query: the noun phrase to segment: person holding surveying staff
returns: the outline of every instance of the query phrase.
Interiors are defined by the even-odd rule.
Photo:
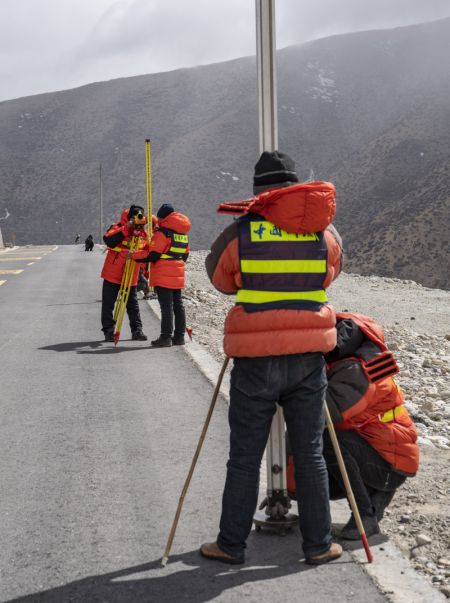
[[[157,213],[157,224],[150,243],[150,252],[140,252],[132,255],[139,262],[148,262],[152,264],[150,270],[150,286],[154,287],[161,310],[161,332],[159,337],[151,342],[152,347],[169,347],[173,345],[184,345],[186,324],[185,311],[182,298],[182,291],[184,287],[185,264],[189,255],[189,242],[188,233],[191,227],[191,223],[188,217],[174,210],[173,206],[169,204],[162,204]]]
[[[322,452],[322,436],[324,425],[323,406],[327,382],[323,355],[336,346],[335,312],[328,303],[326,289],[339,274],[342,254],[341,238],[331,224],[335,211],[335,187],[327,182],[298,183],[294,162],[286,153],[263,152],[255,167],[254,182],[255,198],[248,204],[244,215],[227,227],[214,243],[206,260],[206,268],[212,284],[223,293],[236,296],[236,303],[225,320],[224,353],[235,360],[231,375],[229,418],[230,428],[230,448],[219,533],[216,542],[203,544],[199,551],[204,557],[232,564],[244,563],[246,540],[250,532],[257,503],[260,465],[278,402],[283,408],[294,457],[299,500],[299,520],[306,563],[317,565],[337,558],[343,553],[340,545],[332,542],[327,471]]]
[[[115,325],[113,317],[114,306],[118,295],[122,279],[132,237],[139,237],[139,249],[147,253],[149,248],[148,234],[145,225],[147,221],[142,207],[134,205],[122,212],[120,221],[110,226],[103,238],[108,249],[101,275],[103,279],[101,320],[106,342],[114,342],[114,329]],[[127,306],[127,311],[133,340],[143,341],[147,340],[147,336],[143,333],[136,288],[139,274],[139,267],[137,263],[133,276]]]

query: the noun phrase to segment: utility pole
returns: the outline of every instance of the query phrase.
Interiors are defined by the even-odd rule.
[[[259,128],[259,152],[278,150],[277,94],[276,77],[276,41],[275,0],[256,0],[256,35],[257,77]],[[277,410],[273,420],[266,451],[267,473],[267,506],[265,511],[257,512],[254,518],[255,526],[259,529],[264,526],[278,529],[283,532],[296,524],[297,517],[288,513],[290,506],[290,502],[287,491],[285,432],[285,425],[283,412],[281,407],[277,404]]]
[[[100,228],[99,236],[99,240],[100,244],[103,239],[103,195],[102,172],[102,164],[100,161],[99,168],[99,195],[100,205],[99,212],[100,210],[99,221],[99,230]]]

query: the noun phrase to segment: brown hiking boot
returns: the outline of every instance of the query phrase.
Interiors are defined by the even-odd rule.
[[[336,559],[342,555],[343,550],[341,546],[336,543],[332,543],[328,551],[320,555],[315,556],[311,557],[306,557],[305,562],[311,565],[318,565],[323,564]]]
[[[238,557],[234,557],[226,553],[221,550],[216,542],[211,543],[207,543],[203,544],[200,548],[200,553],[203,557],[219,561],[230,564],[240,564],[244,563],[245,559],[244,555]]]

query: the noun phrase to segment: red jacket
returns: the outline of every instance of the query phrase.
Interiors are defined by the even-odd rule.
[[[337,313],[337,347],[326,357],[328,384],[326,400],[336,430],[354,430],[370,444],[379,454],[386,461],[398,471],[411,476],[417,472],[419,464],[419,451],[416,428],[404,404],[403,393],[392,377],[396,365],[384,342],[384,334],[382,328],[372,319],[366,316],[354,313]],[[295,492],[295,481],[292,457],[289,457],[287,475],[289,492]],[[375,366],[381,367],[376,371],[371,369]],[[376,378],[384,375],[388,375],[384,378]]]
[[[237,304],[230,311],[225,321],[224,348],[225,354],[232,357],[251,357],[313,352],[326,352],[334,348],[336,343],[335,313],[331,305],[325,303],[319,311],[292,309],[274,309],[247,313],[241,305]],[[342,246],[338,233],[331,225],[335,210],[335,187],[326,182],[299,183],[289,187],[269,190],[257,196],[247,211],[257,215],[290,233],[315,233],[323,231],[327,250],[327,271],[323,287],[328,287],[338,275],[341,268]],[[233,295],[243,288],[240,261],[238,219],[224,230],[214,243],[206,260],[206,266],[209,278],[216,289],[226,294]]]
[[[172,212],[165,218],[159,221],[151,240],[149,250],[135,254],[136,259],[146,259],[151,262],[150,271],[150,287],[160,286],[170,289],[184,289],[185,261],[189,252],[189,246],[187,246],[185,260],[181,259],[165,259],[161,256],[168,253],[172,245],[172,235],[187,235],[191,227],[191,223],[188,217],[178,212]]]
[[[147,254],[149,249],[149,239],[147,231],[142,228],[130,228],[127,226],[129,209],[127,208],[122,212],[120,221],[114,224],[108,229],[103,238],[108,248],[103,268],[101,273],[101,277],[110,282],[120,284],[122,280],[124,268],[128,253],[131,240],[133,236],[139,236],[139,250]],[[139,272],[139,264],[136,263],[132,280],[132,286],[137,284]],[[138,252],[132,257],[139,256]]]

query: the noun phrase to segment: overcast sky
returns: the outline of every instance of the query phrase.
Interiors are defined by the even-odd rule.
[[[0,0],[0,100],[75,87],[88,83],[126,76],[151,73],[226,60],[255,53],[255,0]],[[279,48],[338,33],[411,24],[450,16],[450,0],[276,0],[277,44]]]

